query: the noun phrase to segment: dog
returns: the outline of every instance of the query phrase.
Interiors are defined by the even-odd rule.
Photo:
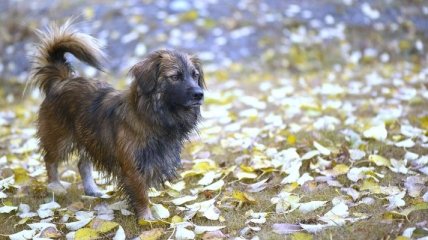
[[[72,153],[79,157],[78,169],[82,179],[85,195],[98,196],[102,195],[93,179],[92,172],[93,166],[111,177],[118,185],[134,209],[139,220],[150,220],[154,219],[150,210],[147,190],[151,187],[157,187],[177,177],[177,169],[181,166],[180,157],[181,150],[190,133],[195,130],[201,117],[200,108],[204,98],[205,82],[201,61],[195,56],[172,50],[160,50],[152,52],[130,69],[129,74],[133,79],[128,89],[120,91],[103,81],[77,76],[70,63],[65,57],[65,53],[70,53],[83,62],[102,71],[105,56],[97,40],[86,34],[75,31],[69,20],[63,26],[53,25],[45,31],[37,31],[41,41],[34,56],[31,77],[32,84],[38,86],[45,96],[38,114],[38,136],[48,176],[48,189],[60,193],[65,193],[66,189],[61,185],[58,170],[58,165],[69,158]]]

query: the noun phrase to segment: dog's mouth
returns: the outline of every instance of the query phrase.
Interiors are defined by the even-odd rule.
[[[193,101],[186,104],[184,106],[188,108],[196,108],[201,106],[203,102],[204,101],[200,100],[198,101]]]

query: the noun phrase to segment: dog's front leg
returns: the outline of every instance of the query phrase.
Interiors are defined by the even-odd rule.
[[[147,185],[137,169],[133,166],[129,166],[128,167],[126,163],[123,167],[122,172],[123,177],[122,182],[123,187],[129,199],[129,201],[134,208],[138,218],[138,220],[154,220],[152,213],[149,206],[148,189]]]

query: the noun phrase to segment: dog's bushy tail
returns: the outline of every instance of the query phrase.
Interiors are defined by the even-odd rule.
[[[104,54],[101,49],[101,46],[96,39],[88,35],[76,32],[72,27],[72,20],[68,20],[64,25],[60,26],[53,24],[45,31],[38,30],[37,33],[41,42],[34,57],[31,76],[31,84],[38,86],[46,95],[54,84],[63,80],[70,78],[73,70],[71,66],[67,61],[64,55],[67,52],[72,54],[81,61],[82,61],[102,71],[102,65],[101,63],[104,58]]]

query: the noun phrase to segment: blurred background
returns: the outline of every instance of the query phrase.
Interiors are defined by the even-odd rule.
[[[427,210],[400,220],[390,210],[398,206],[404,207],[403,195],[407,194],[405,211],[421,201],[422,190],[427,181],[414,175],[416,170],[427,174],[428,137],[425,132],[428,127],[428,0],[171,0],[62,0],[0,0],[0,179],[13,179],[18,186],[6,191],[0,185],[0,201],[12,205],[27,203],[34,209],[51,198],[46,188],[46,176],[36,135],[37,113],[43,98],[37,90],[23,92],[37,41],[34,30],[46,28],[52,22],[62,23],[71,17],[77,17],[76,28],[97,38],[104,44],[108,59],[103,74],[68,56],[80,75],[104,79],[122,90],[131,81],[126,76],[128,70],[148,53],[161,48],[172,48],[196,54],[202,59],[208,88],[202,108],[203,121],[182,154],[183,169],[188,170],[196,166],[194,159],[206,159],[209,171],[226,183],[213,191],[204,191],[199,197],[214,199],[221,195],[212,206],[219,205],[227,227],[224,233],[252,237],[259,225],[248,218],[248,211],[274,211],[273,202],[283,198],[276,207],[277,214],[271,214],[259,233],[261,239],[284,239],[283,235],[273,235],[271,224],[279,222],[317,224],[331,204],[311,213],[291,214],[282,212],[288,203],[283,194],[288,191],[301,194],[303,200],[330,200],[346,207],[340,221],[359,222],[319,233],[318,239],[347,239],[351,233],[361,239],[371,239],[389,235],[393,239],[403,232],[426,233]],[[75,169],[65,168],[62,178],[72,184],[73,191],[58,202],[64,207],[83,200],[82,209],[92,209],[92,202],[81,197],[80,180]],[[0,214],[0,236],[27,229],[27,222],[10,215]],[[133,218],[116,214],[116,219],[130,237],[141,233]],[[251,193],[255,200],[235,196],[235,189],[241,191],[260,179],[264,187]],[[118,189],[99,174],[96,180],[105,190]],[[154,200],[177,212],[178,208],[163,196]],[[193,178],[186,182],[187,188],[202,189]],[[231,210],[237,200],[245,204],[238,214]],[[196,216],[195,223],[204,226],[206,221]],[[65,232],[69,232],[59,220],[57,226]],[[351,171],[357,180],[344,176]],[[362,173],[365,179],[358,182]],[[417,187],[419,192],[412,196]],[[221,224],[216,221],[208,224]]]
[[[218,0],[196,1],[175,0],[171,1],[159,0],[125,0],[121,1],[101,0],[84,1],[78,0],[65,1],[45,0],[34,1],[16,0],[2,0],[0,4],[0,104],[7,104],[20,98],[25,81],[27,80],[31,54],[34,50],[35,38],[34,29],[43,28],[53,21],[61,23],[71,16],[79,16],[77,23],[78,30],[90,34],[104,42],[109,57],[107,67],[109,75],[116,75],[118,79],[122,79],[127,70],[147,53],[160,48],[174,48],[197,54],[204,62],[206,71],[212,74],[211,79],[224,80],[239,76],[249,76],[248,82],[257,81],[261,78],[251,78],[252,73],[279,73],[296,74],[333,69],[337,71],[350,64],[355,66],[398,61],[410,62],[419,66],[428,60],[426,53],[428,34],[428,2],[421,0],[382,0],[376,1],[334,0],[242,0],[238,1]],[[90,68],[83,67],[84,74],[93,76],[98,73]]]

